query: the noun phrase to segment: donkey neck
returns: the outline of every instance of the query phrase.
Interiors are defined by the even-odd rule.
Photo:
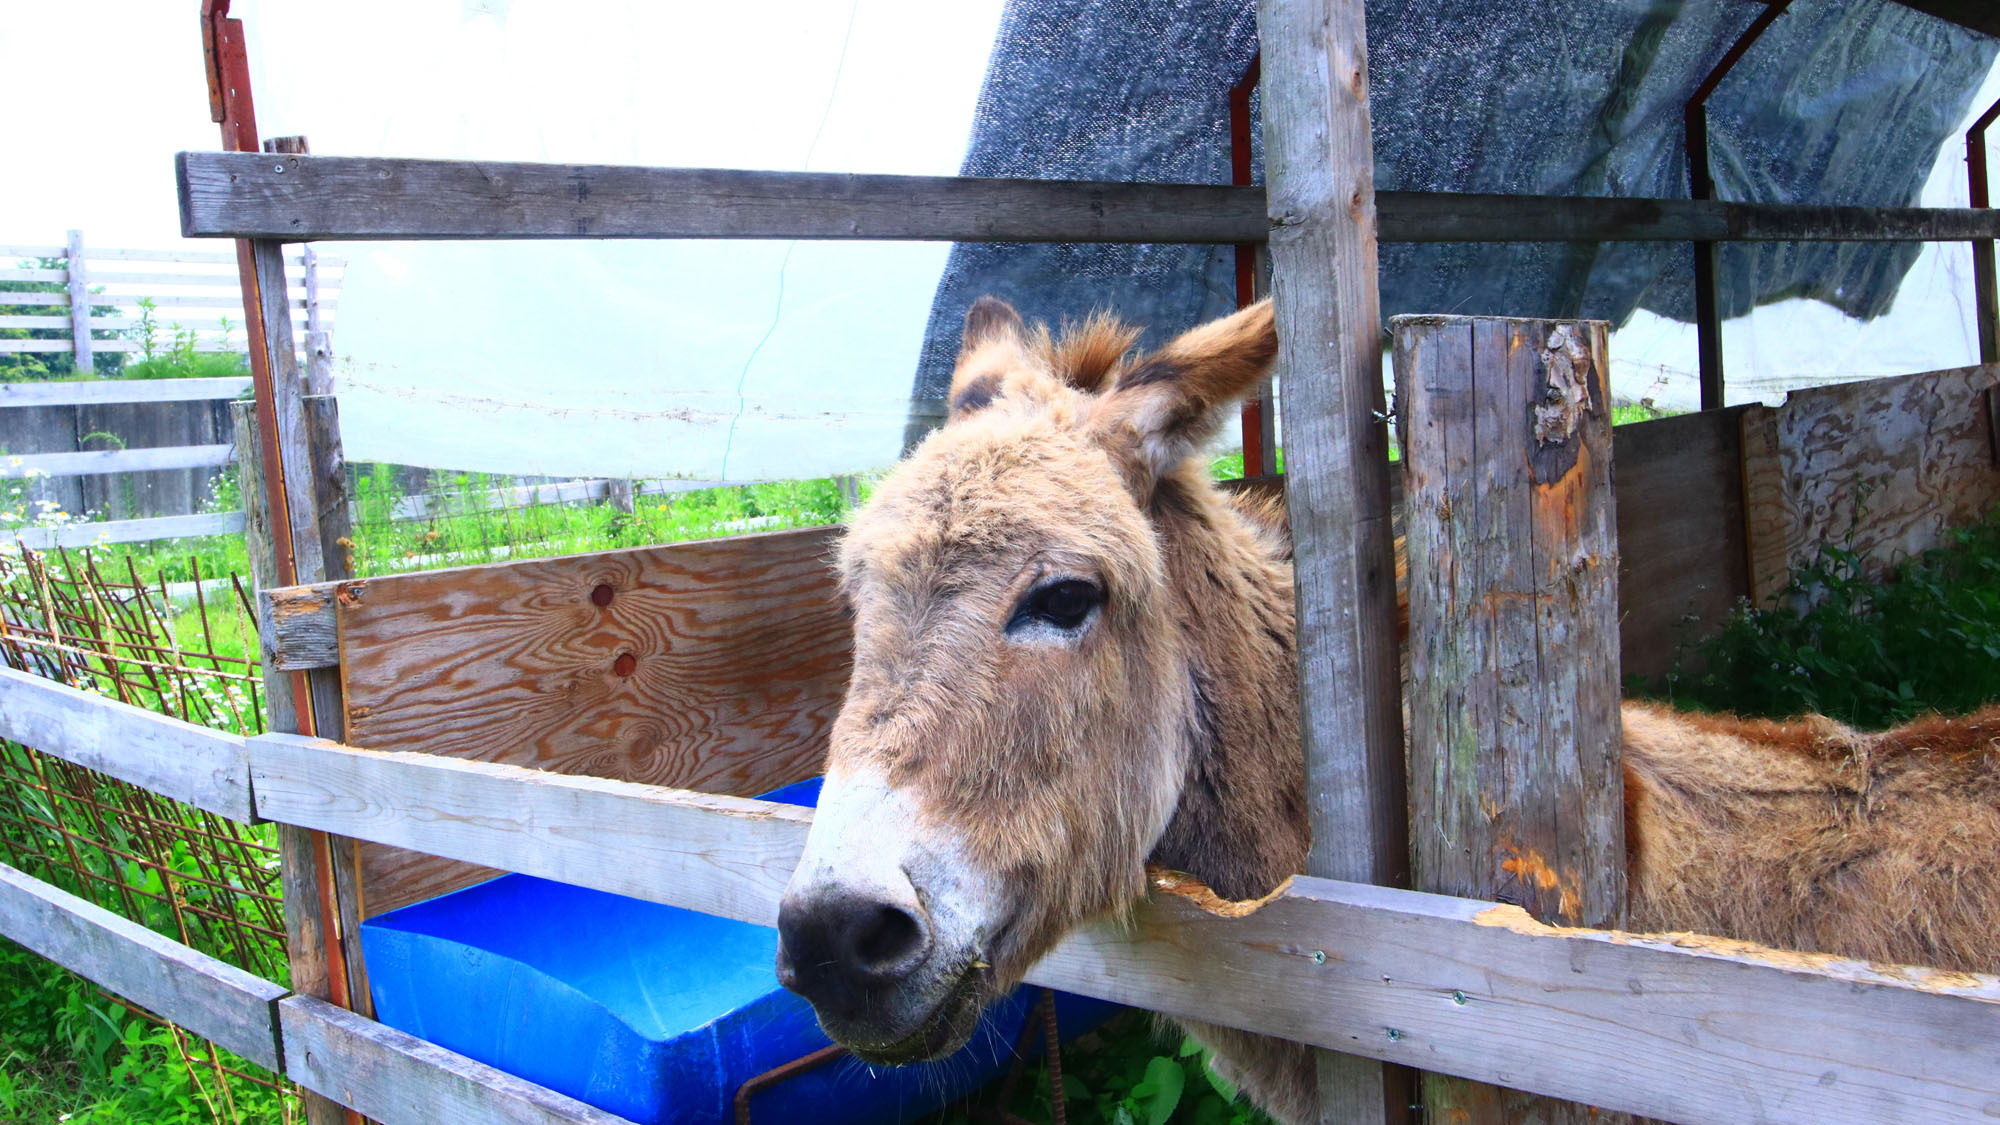
[[[1297,714],[1292,579],[1279,534],[1259,531],[1206,477],[1205,466],[1189,465],[1159,482],[1149,511],[1164,551],[1186,676],[1183,733],[1189,745],[1189,765],[1178,807],[1151,860],[1196,876],[1225,898],[1253,898],[1266,893],[1304,864],[1309,840]]]

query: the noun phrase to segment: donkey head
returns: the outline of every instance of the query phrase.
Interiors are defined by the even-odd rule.
[[[980,1012],[1077,923],[1127,906],[1145,893],[1145,864],[1182,805],[1206,704],[1191,669],[1184,600],[1174,592],[1158,506],[1208,484],[1195,454],[1218,427],[1224,410],[1267,372],[1276,348],[1268,304],[1189,331],[1155,354],[1127,361],[1137,334],[1100,319],[1057,342],[990,297],[970,309],[952,388],[950,422],[913,451],[853,519],[839,556],[841,580],[855,611],[854,669],[848,695],[833,730],[825,786],[803,856],[780,906],[779,980],[811,1000],[827,1033],[869,1061],[908,1062],[949,1054],[970,1036]]]

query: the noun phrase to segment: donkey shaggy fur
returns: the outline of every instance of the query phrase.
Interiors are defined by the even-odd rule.
[[[865,980],[863,1014],[844,1024],[781,958],[781,977],[813,998],[832,1034],[891,1061],[955,1048],[967,998],[999,996],[1079,922],[1127,907],[1144,893],[1148,863],[1189,872],[1230,900],[1260,897],[1303,866],[1309,841],[1297,716],[1293,580],[1281,515],[1218,491],[1195,453],[1270,368],[1277,344],[1268,303],[1195,329],[1145,357],[1130,355],[1138,334],[1104,317],[1056,339],[993,299],[972,307],[952,388],[950,421],[901,464],[853,521],[839,563],[856,615],[856,668],[833,736],[828,778],[874,777],[908,815],[850,818],[870,850],[916,849],[892,964]],[[1631,928],[1707,932],[1788,948],[1989,973],[2000,971],[2000,707],[1960,720],[1930,719],[1875,735],[1817,717],[1777,723],[1679,714],[1654,705],[1623,707]],[[1248,1095],[1285,1122],[1313,1114],[1313,1057],[1295,1044],[1195,1023],[1188,1028]],[[826,859],[787,889],[784,945],[804,939],[806,914],[827,899],[838,862]],[[1093,609],[1036,615],[1058,578]],[[982,905],[952,914],[949,897],[971,886]],[[807,856],[837,854],[817,823]]]

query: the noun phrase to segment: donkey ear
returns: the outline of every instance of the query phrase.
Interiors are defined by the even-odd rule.
[[[981,296],[968,310],[962,335],[962,345],[951,380],[948,421],[955,422],[986,407],[999,394],[1006,373],[1018,365],[1028,349],[1028,331],[1020,314],[1005,301],[991,296]]]
[[[1252,392],[1269,371],[1277,353],[1277,338],[1269,299],[1191,330],[1126,370],[1092,419],[1092,426],[1118,459],[1135,494],[1144,502],[1159,479],[1176,468],[1218,432],[1227,406]]]
[[[978,298],[967,311],[962,335],[961,358],[985,344],[1012,342],[1018,347],[1026,340],[1026,326],[1020,314],[1005,300],[988,295]]]

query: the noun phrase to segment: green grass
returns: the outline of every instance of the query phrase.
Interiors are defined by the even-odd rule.
[[[185,1064],[171,1029],[140,1016],[101,993],[95,986],[5,939],[0,939],[0,1122],[37,1123],[69,1122],[73,1125],[208,1125],[216,1121],[264,1124],[290,1119],[276,1090],[239,1079],[226,1081],[207,1066]],[[224,1051],[217,1061],[228,1068],[268,1079],[268,1073]]]

